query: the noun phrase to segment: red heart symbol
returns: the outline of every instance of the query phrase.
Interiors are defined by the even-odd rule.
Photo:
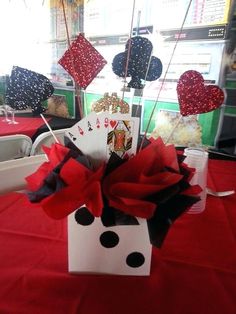
[[[110,120],[110,125],[113,129],[116,125],[118,123],[114,120]]]
[[[180,77],[177,86],[177,92],[180,109],[180,112],[182,116],[192,115],[209,112],[216,109],[221,106],[224,100],[224,94],[222,90],[218,86],[212,85],[204,85],[204,79],[200,73],[194,70],[190,70],[183,73]]]

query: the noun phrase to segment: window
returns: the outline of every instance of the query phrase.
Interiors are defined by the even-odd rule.
[[[36,0],[10,0],[0,0],[0,38],[1,42],[0,57],[0,75],[10,74],[13,65],[24,67],[46,75],[50,73],[51,61],[51,51],[48,43],[50,38],[50,12],[48,4],[48,1]]]

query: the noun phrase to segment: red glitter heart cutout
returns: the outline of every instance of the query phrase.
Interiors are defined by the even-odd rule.
[[[218,86],[212,85],[204,85],[204,80],[202,76],[198,71],[190,70],[183,73],[180,77],[177,86],[177,92],[180,109],[180,112],[182,116],[192,115],[209,112],[216,109],[221,106],[224,100],[224,94],[222,90]]]

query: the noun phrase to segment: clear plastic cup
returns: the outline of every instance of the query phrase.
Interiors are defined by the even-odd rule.
[[[187,148],[184,150],[184,154],[186,157],[184,161],[189,167],[194,168],[195,168],[195,172],[190,182],[191,185],[198,185],[202,188],[202,192],[199,195],[201,199],[200,201],[196,203],[189,209],[188,213],[191,214],[195,214],[203,212],[205,209],[207,193],[207,183],[208,161],[208,152],[204,151],[203,149],[197,148]]]

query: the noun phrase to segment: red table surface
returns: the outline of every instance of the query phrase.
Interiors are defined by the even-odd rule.
[[[151,272],[150,277],[133,277],[94,275],[72,275],[67,272],[67,228],[66,219],[58,221],[53,220],[46,216],[37,206],[30,209],[23,194],[12,193],[0,197],[0,314],[78,314],[90,314],[94,313],[109,314],[147,314],[151,313],[170,314],[236,314],[236,194],[222,198],[208,196],[206,210],[201,214],[193,215],[185,214],[174,223],[161,249],[153,249]],[[217,190],[236,190],[236,162],[209,160],[209,186]]]
[[[32,137],[41,126],[45,124],[41,117],[38,118],[34,117],[31,118],[27,117],[16,117],[15,120],[19,123],[17,124],[9,124],[5,122],[1,121],[3,117],[0,117],[0,136],[10,135],[17,134],[23,134]],[[48,117],[46,120],[49,121]]]

